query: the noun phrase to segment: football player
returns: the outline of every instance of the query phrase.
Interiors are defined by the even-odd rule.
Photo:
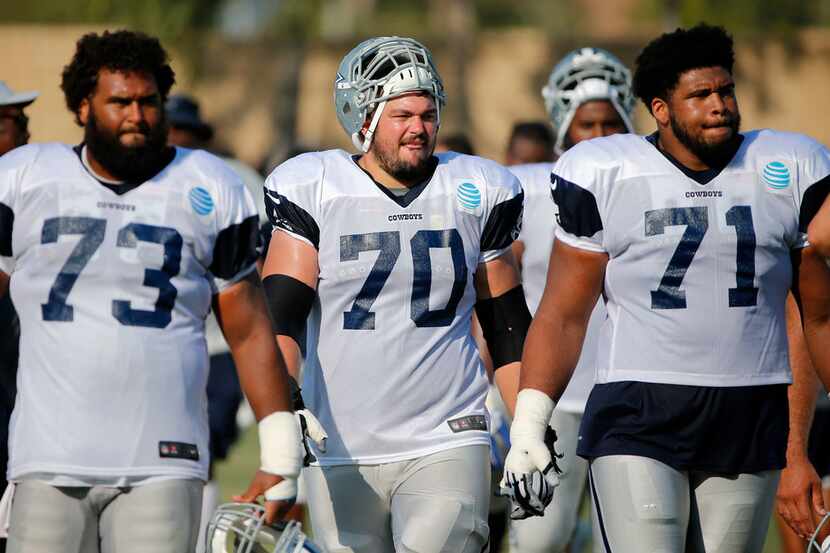
[[[581,48],[566,55],[554,68],[542,93],[555,135],[554,146],[557,156],[583,140],[625,132],[633,132],[631,114],[636,100],[631,91],[631,73],[613,54],[598,48]],[[587,399],[593,383],[599,327],[606,316],[604,302],[599,300],[591,317],[581,355],[573,376],[553,413],[551,424],[557,430],[559,451],[564,455],[560,463],[563,473],[560,477],[560,487],[543,517],[532,517],[511,522],[511,551],[525,553],[557,553],[565,551],[574,534],[586,481],[587,461],[576,456],[579,426]],[[511,166],[510,170],[519,178],[526,196],[521,234],[512,247],[521,267],[522,280],[531,314],[537,310],[544,288],[555,230],[555,207],[550,194],[550,175],[554,163],[537,163]]]
[[[61,80],[67,105],[84,131],[84,142],[76,147],[55,143],[24,146],[0,158],[0,289],[9,288],[21,320],[19,387],[10,430],[9,481],[16,483],[11,503],[9,552],[193,552],[208,458],[208,429],[205,393],[208,363],[204,332],[205,317],[213,305],[238,367],[241,381],[259,421],[262,465],[251,488],[265,495],[268,521],[290,505],[301,460],[300,433],[290,408],[286,371],[273,340],[267,309],[255,270],[257,221],[255,204],[236,175],[221,161],[207,153],[167,146],[163,104],[175,77],[158,40],[139,33],[120,31],[82,36]]]
[[[791,288],[803,308],[806,341],[811,350],[830,343],[826,301],[830,282],[815,251],[806,242],[807,226],[830,188],[830,151],[803,135],[764,130],[742,133],[732,73],[734,59],[732,39],[722,28],[701,25],[665,34],[651,42],[639,56],[632,86],[656,120],[658,131],[646,137],[625,133],[583,142],[568,150],[557,162],[550,180],[559,218],[546,287],[528,336],[506,470],[506,478],[530,478],[551,461],[543,440],[551,413],[576,365],[588,321],[601,292],[609,312],[600,330],[596,383],[587,401],[577,453],[589,460],[595,551],[761,552],[787,445],[787,385],[790,381],[785,313],[786,295]],[[819,371],[827,360],[813,356]]]
[[[518,122],[512,128],[508,143],[505,159],[505,164],[509,166],[523,164],[549,162],[554,160],[554,139],[548,125],[543,122]]]
[[[362,42],[342,59],[333,85],[337,118],[359,152],[356,156],[340,149],[301,155],[281,164],[266,180],[266,203],[275,228],[264,270],[264,282],[281,347],[290,355],[308,317],[303,399],[329,433],[326,450],[313,449],[318,462],[306,470],[309,506],[315,538],[331,552],[479,552],[488,545],[489,461],[488,417],[485,404],[488,381],[469,329],[474,305],[493,357],[504,397],[514,398],[520,352],[530,318],[510,246],[520,229],[523,195],[518,180],[500,165],[471,155],[433,153],[445,98],[442,81],[427,48],[409,38],[379,37]]]

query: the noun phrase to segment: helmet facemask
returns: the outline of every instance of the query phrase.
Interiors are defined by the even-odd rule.
[[[609,101],[630,133],[635,131],[631,117],[635,103],[635,99],[631,90],[631,73],[615,56],[604,50],[592,48],[584,48],[570,53],[554,68],[542,93],[551,122],[556,132],[555,150],[557,155],[564,153],[566,135],[578,108],[583,104],[590,101]]]
[[[308,541],[299,524],[295,521],[282,522],[270,525],[264,523],[264,508],[258,504],[228,503],[219,506],[208,526],[205,540],[205,551],[213,553],[319,553],[318,548]]]
[[[375,130],[387,101],[411,92],[425,92],[433,97],[440,118],[440,110],[445,101],[442,82],[428,50],[413,39],[393,37],[366,40],[348,54],[341,63],[335,83],[335,104],[339,122],[349,135],[355,147],[364,152],[369,150]],[[364,127],[370,115],[369,125]]]

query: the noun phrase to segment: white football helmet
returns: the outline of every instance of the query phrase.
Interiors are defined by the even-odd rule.
[[[388,100],[410,92],[423,91],[432,94],[439,112],[446,100],[442,81],[428,49],[413,39],[392,36],[372,38],[362,42],[349,52],[340,62],[334,84],[334,97],[336,113],[339,122],[357,148],[364,152],[368,151],[380,116]],[[371,123],[363,136],[360,132],[373,108],[374,113]]]
[[[261,505],[245,503],[228,503],[219,506],[207,528],[205,551],[211,553],[324,553],[323,549],[309,540],[301,530],[301,526],[297,521],[280,522],[273,525],[265,524],[263,520],[265,510]]]
[[[830,536],[826,537],[821,543],[818,542],[820,533],[830,520],[830,512],[823,517],[823,518],[810,538],[807,547],[807,553],[830,553]]]
[[[555,150],[558,156],[563,154],[566,135],[577,109],[584,103],[596,100],[608,100],[620,116],[628,132],[634,132],[631,116],[636,100],[632,91],[631,73],[619,59],[608,51],[597,48],[581,48],[566,55],[554,68],[542,92],[547,111],[556,133]]]

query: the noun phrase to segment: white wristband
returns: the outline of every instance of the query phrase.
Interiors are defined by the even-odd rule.
[[[541,391],[529,388],[525,388],[520,391],[517,397],[515,413],[511,426],[511,441],[525,437],[543,441],[555,404],[549,396]]]
[[[268,473],[282,476],[286,478],[297,478],[301,470],[303,455],[300,432],[294,414],[286,411],[276,411],[263,418],[258,424],[258,431],[261,455],[261,470]]]

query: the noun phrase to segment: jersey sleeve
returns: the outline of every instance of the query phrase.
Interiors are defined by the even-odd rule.
[[[15,213],[20,207],[16,205],[19,192],[19,184],[20,177],[27,169],[34,159],[36,152],[35,146],[28,146],[18,148],[0,157],[0,272],[11,274],[14,268],[16,253],[13,248],[13,234]]]
[[[557,210],[556,216],[557,226],[555,233],[557,239],[574,247],[595,252],[606,252],[603,242],[603,224],[597,194],[600,183],[600,177],[585,153],[585,148],[576,146],[565,153],[554,166],[551,176],[551,194]]]
[[[806,238],[807,228],[830,192],[830,151],[822,145],[816,144],[809,155],[798,162],[798,196],[797,200],[798,208],[798,222],[799,238],[795,247],[803,247],[808,245]]]
[[[495,164],[487,173],[488,202],[489,208],[484,226],[481,234],[479,263],[484,263],[492,260],[502,255],[518,236],[521,230],[524,201],[524,194],[521,185],[516,176],[504,168]]]
[[[280,230],[319,249],[320,231],[318,221],[319,203],[318,192],[323,176],[323,165],[315,154],[305,154],[289,160],[277,167],[265,181],[265,206],[269,221],[275,230]]]
[[[219,292],[242,279],[256,268],[257,252],[259,233],[258,215],[254,199],[236,174],[229,167],[221,176],[220,189],[221,209],[217,209],[218,230],[214,245],[212,259],[209,269],[214,278],[214,288]]]

